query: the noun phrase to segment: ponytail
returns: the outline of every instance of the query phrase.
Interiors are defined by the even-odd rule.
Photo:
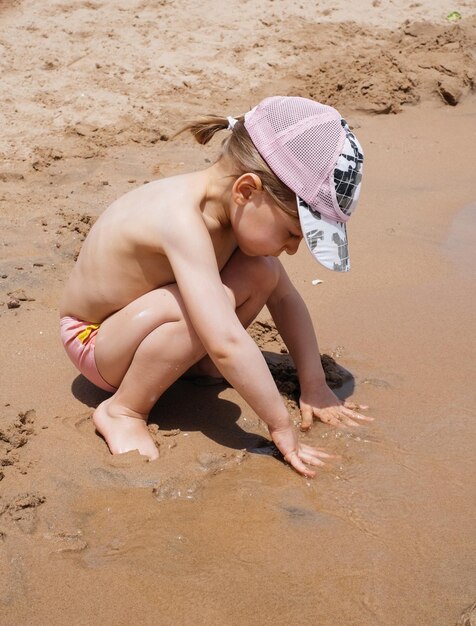
[[[191,122],[182,128],[175,136],[177,136],[185,132],[189,131],[200,145],[205,145],[210,141],[218,131],[230,129],[229,126],[229,121],[227,118],[210,115],[208,115]],[[239,121],[243,121],[243,116],[236,119]]]
[[[295,193],[284,184],[274,173],[256,149],[244,125],[244,115],[238,116],[231,129],[229,118],[211,115],[207,115],[185,125],[174,137],[189,131],[200,145],[205,145],[214,137],[217,132],[224,130],[230,130],[229,135],[223,140],[220,153],[217,160],[223,157],[227,157],[232,161],[239,172],[237,176],[248,172],[253,173],[260,177],[264,189],[281,209],[294,217],[298,217]]]

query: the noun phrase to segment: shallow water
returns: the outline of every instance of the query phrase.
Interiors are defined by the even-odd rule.
[[[89,544],[83,550],[60,557],[74,562],[74,571],[88,570],[87,578],[118,593],[118,586],[130,578],[140,594],[144,616],[167,606],[167,623],[189,623],[191,603],[199,602],[201,623],[259,624],[284,623],[352,624],[356,626],[372,624],[437,624],[431,600],[445,590],[444,604],[456,604],[469,572],[474,570],[473,554],[467,550],[474,529],[469,522],[474,513],[473,486],[461,479],[460,470],[470,471],[471,450],[459,447],[458,460],[452,450],[443,450],[445,437],[442,433],[403,443],[394,440],[383,425],[370,435],[337,434],[325,428],[316,428],[310,440],[342,455],[342,462],[310,481],[298,477],[274,458],[251,454],[242,462],[210,476],[196,489],[197,474],[190,469],[176,478],[181,485],[181,495],[171,493],[169,498],[158,497],[148,489],[94,491],[81,494],[76,512],[78,523]],[[239,601],[238,605],[230,601],[229,589]],[[192,489],[193,497],[187,498],[187,488]]]
[[[474,277],[476,273],[476,202],[469,204],[456,213],[452,220],[448,235],[443,244],[443,250],[447,252],[453,262],[465,276],[470,275]]]
[[[114,623],[127,624],[133,619],[149,624],[203,623],[244,624],[394,625],[452,624],[469,603],[475,571],[473,551],[475,510],[473,444],[476,427],[470,410],[449,402],[430,409],[410,396],[406,380],[369,384],[376,379],[366,375],[359,383],[380,414],[378,422],[357,432],[339,432],[319,424],[305,437],[307,441],[342,456],[340,460],[319,473],[315,480],[304,480],[272,455],[235,450],[219,451],[204,440],[197,446],[190,442],[194,432],[180,432],[172,436],[177,442],[157,464],[144,465],[136,454],[113,458],[103,466],[89,468],[91,487],[72,483],[69,515],[70,535],[59,544],[45,537],[44,550],[55,566],[42,573],[45,590],[63,589],[62,598],[55,598],[56,608],[81,613],[84,623],[93,623],[99,607],[114,616]],[[241,414],[236,423],[237,428],[259,432],[255,423]],[[98,590],[86,607],[78,604],[93,588]],[[162,410],[176,397],[164,397]]]

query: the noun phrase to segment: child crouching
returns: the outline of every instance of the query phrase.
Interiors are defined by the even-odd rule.
[[[315,417],[337,426],[354,426],[373,419],[357,412],[355,405],[342,403],[326,385],[318,345],[307,308],[278,259],[281,253],[295,254],[303,238],[315,258],[329,269],[346,272],[349,268],[346,223],[356,206],[361,183],[363,156],[358,141],[335,109],[303,98],[275,97],[266,100],[239,118],[206,118],[186,127],[204,145],[219,131],[228,130],[217,161],[207,169],[155,181],[129,192],[106,209],[89,232],[64,291],[60,307],[62,336],[66,351],[80,372],[95,384],[113,394],[94,410],[94,424],[114,454],[136,449],[153,461],[159,454],[147,428],[148,414],[163,392],[193,366],[202,374],[224,376],[269,428],[270,436],[287,461],[301,474],[311,477],[316,473],[308,466],[320,466],[330,454],[301,443],[261,352],[245,329],[266,304],[296,366],[301,390],[302,429],[307,430]]]

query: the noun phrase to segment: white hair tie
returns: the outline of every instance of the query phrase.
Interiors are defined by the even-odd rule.
[[[234,127],[238,121],[238,120],[231,116],[229,116],[227,117],[228,125],[227,130],[233,130]]]

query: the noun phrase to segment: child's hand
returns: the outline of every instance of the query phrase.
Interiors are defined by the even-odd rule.
[[[269,430],[273,441],[283,456],[285,461],[291,465],[299,474],[312,479],[316,473],[307,467],[304,463],[315,466],[322,466],[326,463],[320,459],[335,458],[336,457],[321,450],[305,444],[298,442],[297,432],[293,426],[291,425],[281,430]]]
[[[319,419],[323,422],[344,429],[350,427],[357,427],[361,425],[359,422],[369,422],[375,419],[357,412],[368,407],[364,405],[360,405],[350,402],[342,403],[327,385],[324,385],[319,388],[302,394],[299,402],[300,406],[302,419],[300,428],[303,432],[309,430],[313,422],[313,418]]]

